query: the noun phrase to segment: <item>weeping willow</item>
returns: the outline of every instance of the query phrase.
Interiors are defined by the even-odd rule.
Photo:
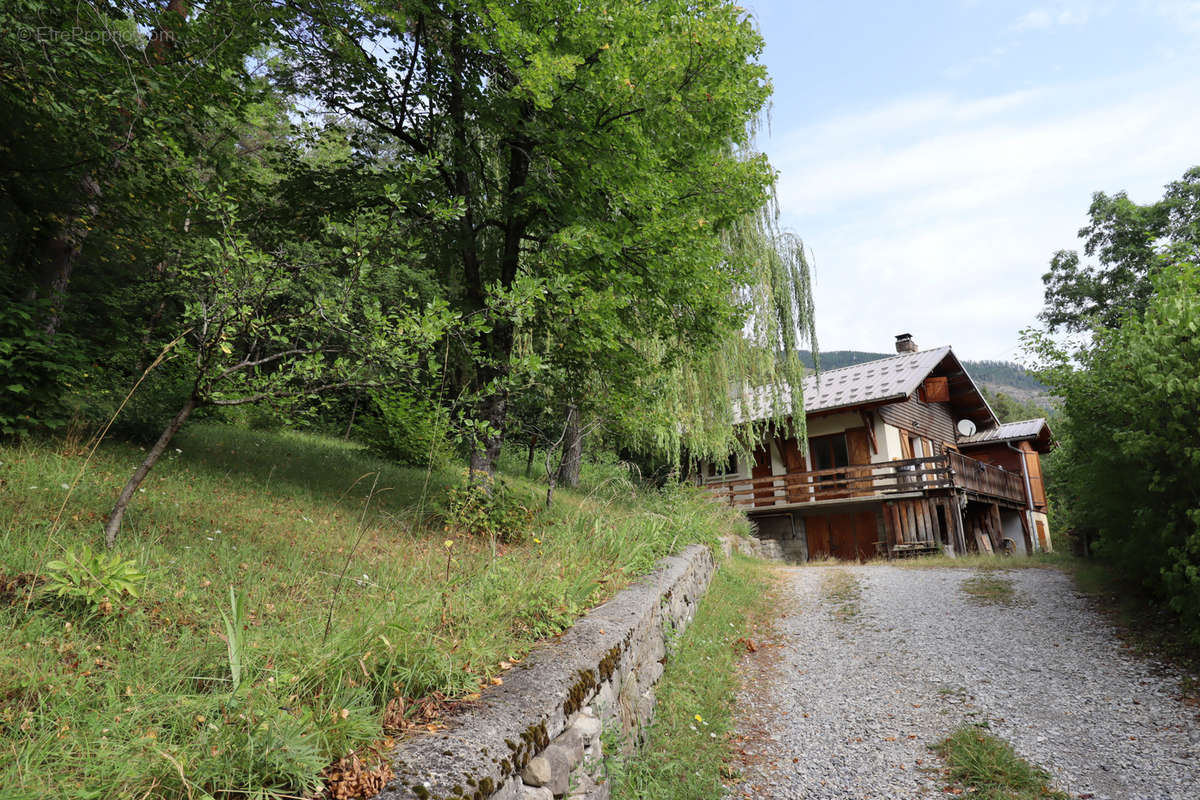
[[[803,389],[805,369],[799,352],[807,346],[818,360],[810,265],[801,238],[780,228],[778,200],[773,190],[761,209],[740,219],[721,233],[726,263],[741,270],[743,280],[734,291],[733,301],[743,312],[744,326],[729,329],[716,345],[693,351],[664,368],[646,394],[646,402],[625,432],[640,448],[664,456],[681,467],[703,461],[722,461],[734,452],[747,457],[769,431],[806,441]],[[754,143],[760,122],[769,120],[769,110],[748,129],[748,143]],[[661,357],[663,350],[650,343],[647,359]],[[753,157],[753,149],[745,149],[743,157]]]

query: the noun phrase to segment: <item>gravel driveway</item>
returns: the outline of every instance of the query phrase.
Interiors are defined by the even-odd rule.
[[[779,641],[746,658],[747,680],[739,726],[743,783],[731,789],[731,798],[886,798],[943,797],[938,771],[942,762],[927,749],[963,722],[987,722],[993,732],[1010,742],[1022,756],[1048,770],[1059,788],[1079,798],[1200,800],[1200,709],[1179,699],[1178,678],[1163,666],[1128,654],[1105,621],[1075,591],[1069,578],[1054,569],[1021,569],[987,573],[1011,580],[1016,602],[1010,605],[983,605],[963,592],[961,583],[976,573],[967,569],[912,569],[873,565],[786,568],[787,594],[793,602],[779,621]]]

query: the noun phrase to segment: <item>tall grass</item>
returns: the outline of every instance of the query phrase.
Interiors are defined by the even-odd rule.
[[[51,539],[46,534],[84,455],[62,442],[0,447],[0,783],[0,796],[75,798],[294,796],[317,790],[325,764],[383,737],[385,714],[392,728],[434,723],[441,703],[472,695],[541,638],[558,632],[587,610],[650,568],[659,557],[692,541],[711,542],[739,521],[729,512],[687,490],[640,492],[614,468],[590,483],[588,493],[560,492],[554,508],[538,514],[524,536],[492,553],[488,543],[444,526],[442,498],[462,475],[394,467],[350,443],[302,434],[254,432],[203,424],[182,435],[131,505],[117,550],[148,574],[140,599],[116,599],[113,614],[85,617],[44,599],[28,582],[65,548],[100,542],[101,516],[139,455],[136,445],[107,444],[98,451],[67,506],[60,531]],[[517,499],[540,507],[544,490],[518,475],[507,479]]]
[[[738,683],[736,665],[759,626],[769,618],[774,605],[772,571],[765,563],[734,555],[720,567],[691,625],[686,629],[668,661],[658,689],[655,716],[644,745],[630,757],[612,756],[619,748],[610,745],[608,764],[613,797],[617,800],[691,800],[724,797],[723,776],[726,772],[734,723],[734,705]]]

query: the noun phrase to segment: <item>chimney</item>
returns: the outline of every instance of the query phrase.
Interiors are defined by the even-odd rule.
[[[917,352],[918,348],[910,333],[903,333],[896,336],[895,348],[897,353],[908,353]]]

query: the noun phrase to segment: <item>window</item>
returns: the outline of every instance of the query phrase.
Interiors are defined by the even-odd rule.
[[[734,475],[738,475],[738,460],[736,454],[731,454],[726,462],[714,463],[711,467],[710,477],[714,478]]]
[[[923,458],[926,454],[923,445],[923,439],[919,436],[913,435],[909,435],[909,448],[912,458]]]
[[[829,469],[848,466],[848,454],[845,435],[840,433],[828,436],[815,437],[809,440],[811,457],[814,471]]]

